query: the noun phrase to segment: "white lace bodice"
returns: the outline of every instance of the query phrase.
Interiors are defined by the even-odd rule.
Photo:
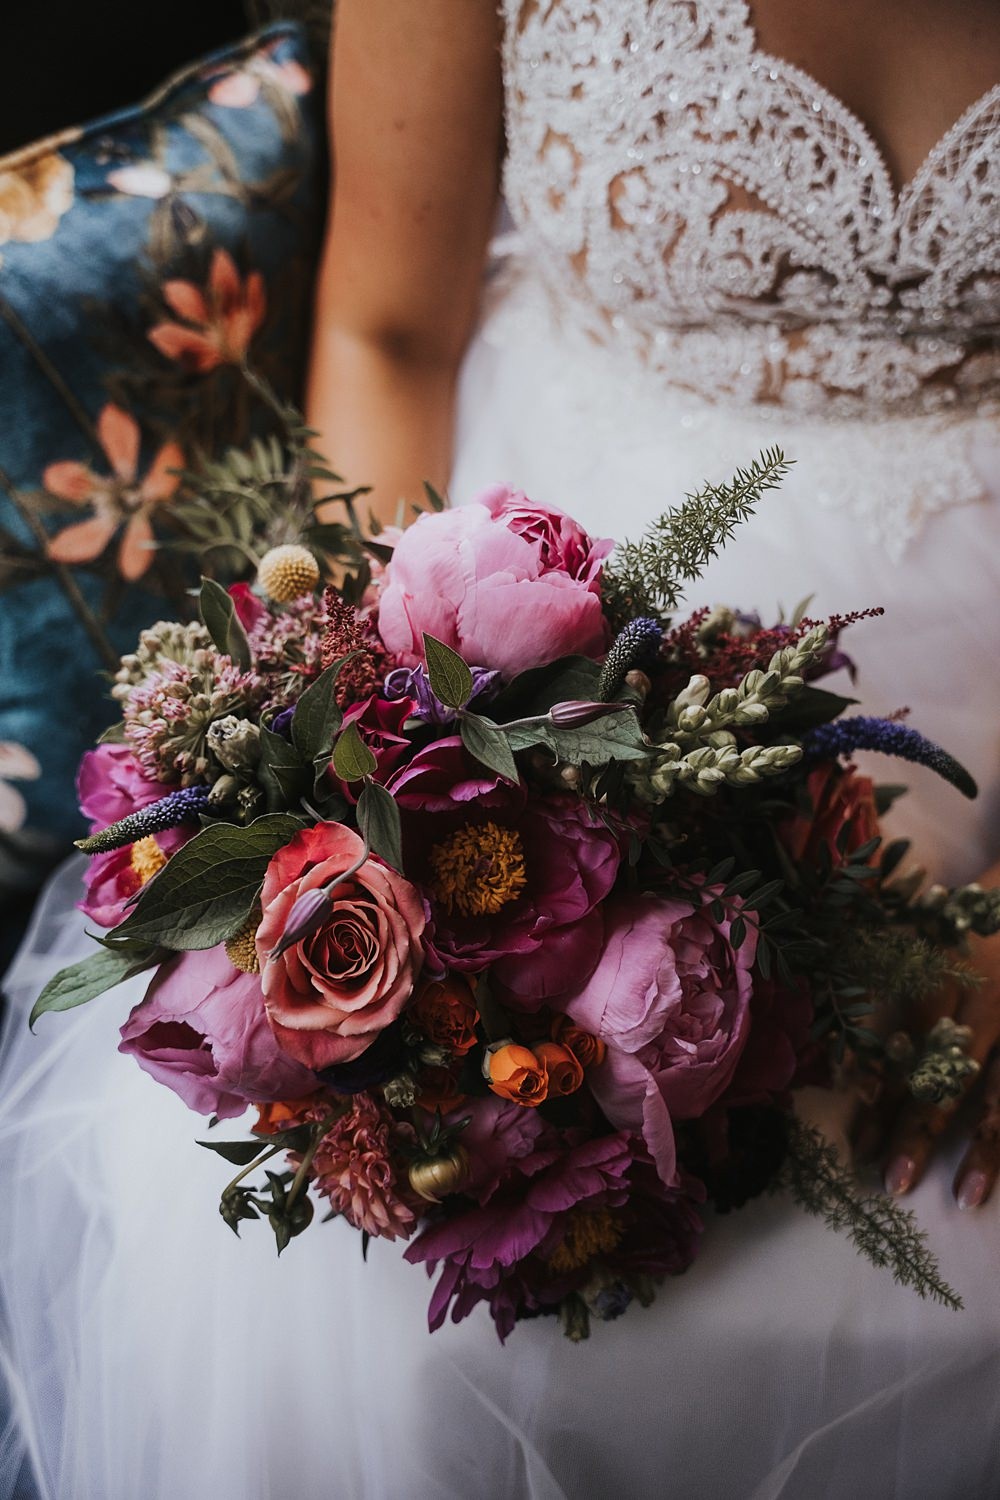
[[[984,408],[1000,401],[1000,84],[973,105],[934,148],[911,180],[897,194],[880,150],[856,115],[806,74],[761,50],[745,0],[504,0],[508,151],[505,193],[530,259],[571,321],[601,343],[626,347],[670,382],[712,399],[780,405],[823,415]]]

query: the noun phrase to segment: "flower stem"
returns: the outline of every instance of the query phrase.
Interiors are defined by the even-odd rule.
[[[286,1212],[292,1207],[302,1189],[318,1147],[331,1125],[338,1117],[337,1112],[333,1112],[316,1125],[312,1141],[303,1156],[288,1192],[285,1203]]]
[[[283,1150],[283,1146],[277,1145],[271,1147],[264,1151],[244,1168],[228,1183],[223,1191],[223,1197],[249,1175],[265,1162]]]

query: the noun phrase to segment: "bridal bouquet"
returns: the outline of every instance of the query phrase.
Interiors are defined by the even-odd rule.
[[[250,583],[203,582],[198,621],[155,625],[122,662],[113,690],[122,719],[80,768],[81,807],[93,826],[84,910],[103,932],[93,955],[52,981],[34,1011],[65,1010],[144,970],[151,982],[121,1029],[121,1050],[215,1124],[257,1108],[251,1139],[201,1141],[240,1169],[220,1201],[227,1225],[266,1216],[282,1251],[321,1209],[371,1237],[407,1240],[406,1257],[435,1276],[430,1327],[486,1303],[503,1339],[519,1318],[557,1312],[571,1337],[652,1297],[657,1279],[686,1270],[697,1250],[706,1208],[726,1212],[776,1184],[853,1234],[860,1248],[925,1293],[955,1303],[910,1218],[890,1200],[860,1196],[829,1146],[791,1115],[792,1087],[850,1070],[903,1078],[920,1097],[943,1097],[972,1068],[956,1028],[911,1037],[899,1003],[961,970],[961,933],[997,925],[995,903],[976,887],[925,892],[899,869],[906,845],[881,842],[878,818],[890,798],[850,764],[853,751],[869,747],[933,766],[968,796],[975,790],[963,769],[906,723],[844,713],[853,703],[817,684],[846,661],[839,640],[847,619],[772,624],[727,608],[677,617],[679,592],[784,469],[772,452],[732,482],[690,497],[632,545],[593,539],[567,514],[501,485],[465,508],[424,512],[407,531],[375,539],[363,577],[324,588],[316,552],[296,541],[269,548]]]

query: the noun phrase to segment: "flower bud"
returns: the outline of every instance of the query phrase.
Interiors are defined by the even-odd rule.
[[[689,680],[686,686],[676,697],[674,701],[675,710],[679,710],[692,705],[700,707],[705,704],[711,692],[711,684],[709,678],[701,674],[694,674]]]
[[[260,758],[260,728],[249,720],[229,714],[213,722],[208,729],[206,739],[208,747],[223,768],[230,771],[252,768]]]
[[[531,1050],[507,1040],[503,1042],[491,1044],[486,1053],[483,1066],[484,1074],[489,1080],[491,1090],[501,1097],[526,1107],[537,1107],[548,1095],[548,1076],[544,1061],[538,1059]]]
[[[463,1186],[469,1175],[469,1156],[464,1146],[455,1142],[445,1151],[432,1157],[413,1162],[408,1173],[410,1185],[419,1196],[431,1203],[439,1203],[443,1197],[455,1192]]]
[[[292,906],[277,944],[269,956],[271,962],[276,960],[289,948],[311,935],[322,927],[332,911],[333,902],[326,888],[308,890],[298,897]]]
[[[533,1050],[536,1058],[548,1073],[549,1091],[553,1096],[564,1096],[574,1092],[583,1084],[584,1072],[583,1067],[573,1052],[565,1046],[555,1041],[544,1041],[537,1044]]]
[[[610,714],[620,711],[630,706],[619,702],[594,702],[570,700],[554,704],[547,717],[556,728],[573,728],[586,726]]]

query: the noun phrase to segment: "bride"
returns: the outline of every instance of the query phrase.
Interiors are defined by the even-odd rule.
[[[505,0],[499,24],[490,0],[340,0],[331,75],[336,190],[320,289],[310,404],[326,448],[349,478],[373,479],[384,518],[428,476],[462,502],[500,478],[571,511],[597,534],[629,535],[702,480],[722,478],[773,441],[797,461],[791,477],[711,567],[689,603],[724,601],[769,615],[811,588],[813,615],[884,605],[886,615],[852,631],[866,707],[877,714],[910,704],[916,724],[967,763],[983,790],[969,813],[915,771],[898,816],[934,876],[973,879],[1000,856],[1000,568],[1000,224],[1000,23],[993,0],[754,0]],[[902,1120],[888,1156],[887,1186],[906,1193],[967,1308],[960,1314],[923,1302],[856,1258],[850,1246],[778,1200],[713,1224],[703,1256],[646,1311],[599,1327],[588,1345],[569,1346],[546,1320],[521,1324],[503,1349],[482,1317],[426,1335],[426,1285],[393,1244],[375,1242],[364,1265],[355,1233],[337,1222],[304,1237],[277,1263],[266,1233],[234,1239],[213,1217],[219,1163],[193,1147],[197,1121],[116,1051],[117,1029],[138,996],[133,985],[28,1035],[23,1019],[45,978],[86,949],[74,862],[56,876],[13,974],[0,1115],[4,1322],[0,1356],[14,1415],[0,1442],[0,1497],[16,1496],[21,1464],[52,1500],[265,1500],[626,1496],[969,1499],[1000,1494],[1000,1212],[994,1195],[1000,1078],[989,1071],[973,1146],[947,1135],[932,1155],[939,1117]],[[984,1061],[996,1034],[996,983],[976,994],[977,1047]],[[512,221],[484,271],[504,147],[504,190]]]

